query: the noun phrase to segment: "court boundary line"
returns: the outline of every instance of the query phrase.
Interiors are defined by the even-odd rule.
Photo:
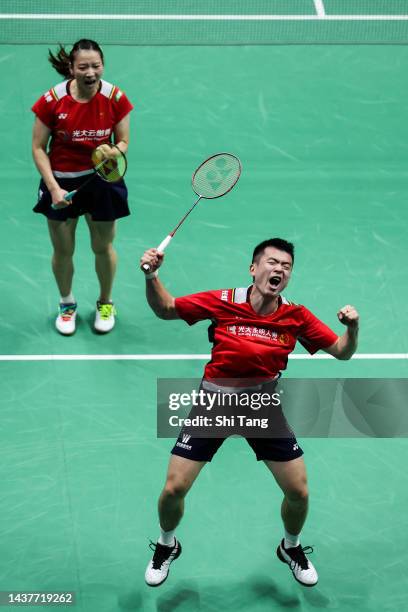
[[[136,361],[199,360],[201,361],[210,359],[210,354],[97,354],[93,355],[81,354],[69,354],[65,355],[59,354],[54,355],[48,354],[41,355],[29,354],[21,355],[0,355],[0,361],[4,362],[23,361],[127,361]],[[357,360],[408,360],[408,353],[358,353],[353,355],[352,359]],[[291,354],[288,359],[295,360],[320,360],[333,359],[335,358],[328,354],[308,355],[310,354]]]
[[[336,15],[324,14],[288,15],[260,14],[235,15],[209,14],[93,14],[89,13],[81,14],[41,13],[0,13],[0,20],[92,20],[96,21],[101,20],[124,20],[143,21],[147,20],[156,21],[404,21],[408,20],[408,14],[396,15],[377,14],[369,15],[352,14]]]

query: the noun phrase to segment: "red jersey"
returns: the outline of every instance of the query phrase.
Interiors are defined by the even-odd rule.
[[[205,379],[246,378],[250,379],[271,380],[286,368],[289,354],[294,350],[297,339],[312,354],[320,349],[329,347],[338,339],[337,335],[306,308],[292,303],[280,295],[278,308],[273,314],[261,315],[253,310],[249,300],[250,287],[203,292],[175,299],[175,305],[178,315],[190,325],[205,319],[211,319],[215,324],[214,343],[210,362],[206,364],[204,375]]]
[[[91,172],[93,165],[91,159],[92,151],[99,145],[110,141],[114,126],[134,108],[124,93],[115,86],[101,79],[100,90],[86,103],[77,102],[70,94],[70,81],[64,81],[48,91],[33,105],[32,110],[38,117],[51,131],[51,139],[49,147],[49,155],[52,169],[55,177],[72,177],[85,175]]]

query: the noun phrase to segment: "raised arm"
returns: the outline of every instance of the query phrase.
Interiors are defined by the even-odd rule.
[[[359,315],[356,309],[352,305],[347,305],[341,308],[337,314],[339,321],[346,326],[346,330],[344,334],[338,338],[336,342],[324,350],[331,355],[340,360],[346,360],[350,359],[357,349],[358,341]]]
[[[158,277],[158,269],[161,265],[164,258],[164,254],[157,251],[157,249],[150,249],[145,252],[141,258],[140,263],[141,270],[145,273],[146,285],[146,297],[149,305],[153,311],[159,318],[167,320],[175,319],[179,319],[175,306],[175,299],[166,289]],[[150,272],[146,274],[143,268],[143,264],[148,264]]]

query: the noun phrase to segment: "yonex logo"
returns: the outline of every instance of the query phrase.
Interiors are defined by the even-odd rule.
[[[210,185],[215,192],[218,190],[222,183],[228,176],[231,173],[232,169],[227,167],[227,160],[221,157],[215,161],[215,167],[207,172],[206,177]]]
[[[293,446],[293,450],[295,451],[299,449],[299,448],[298,444],[294,444]]]
[[[187,434],[183,434],[182,437],[182,442],[185,444],[187,444],[191,437],[191,436]]]
[[[112,159],[106,161],[100,169],[101,172],[107,177],[113,172],[118,171],[118,165],[116,161]]]
[[[68,115],[69,114],[64,113],[60,113],[59,115],[58,113],[58,119],[66,119]]]

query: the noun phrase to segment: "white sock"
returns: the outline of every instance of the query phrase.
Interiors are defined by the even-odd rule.
[[[175,530],[167,531],[165,531],[160,527],[161,534],[158,541],[161,544],[167,546],[173,546],[175,543]]]
[[[75,299],[71,291],[70,294],[64,297],[62,295],[60,298],[60,303],[65,304],[73,304],[75,303]]]
[[[285,530],[284,545],[284,546],[287,550],[287,548],[296,547],[300,544],[300,533],[296,535],[291,534]]]

